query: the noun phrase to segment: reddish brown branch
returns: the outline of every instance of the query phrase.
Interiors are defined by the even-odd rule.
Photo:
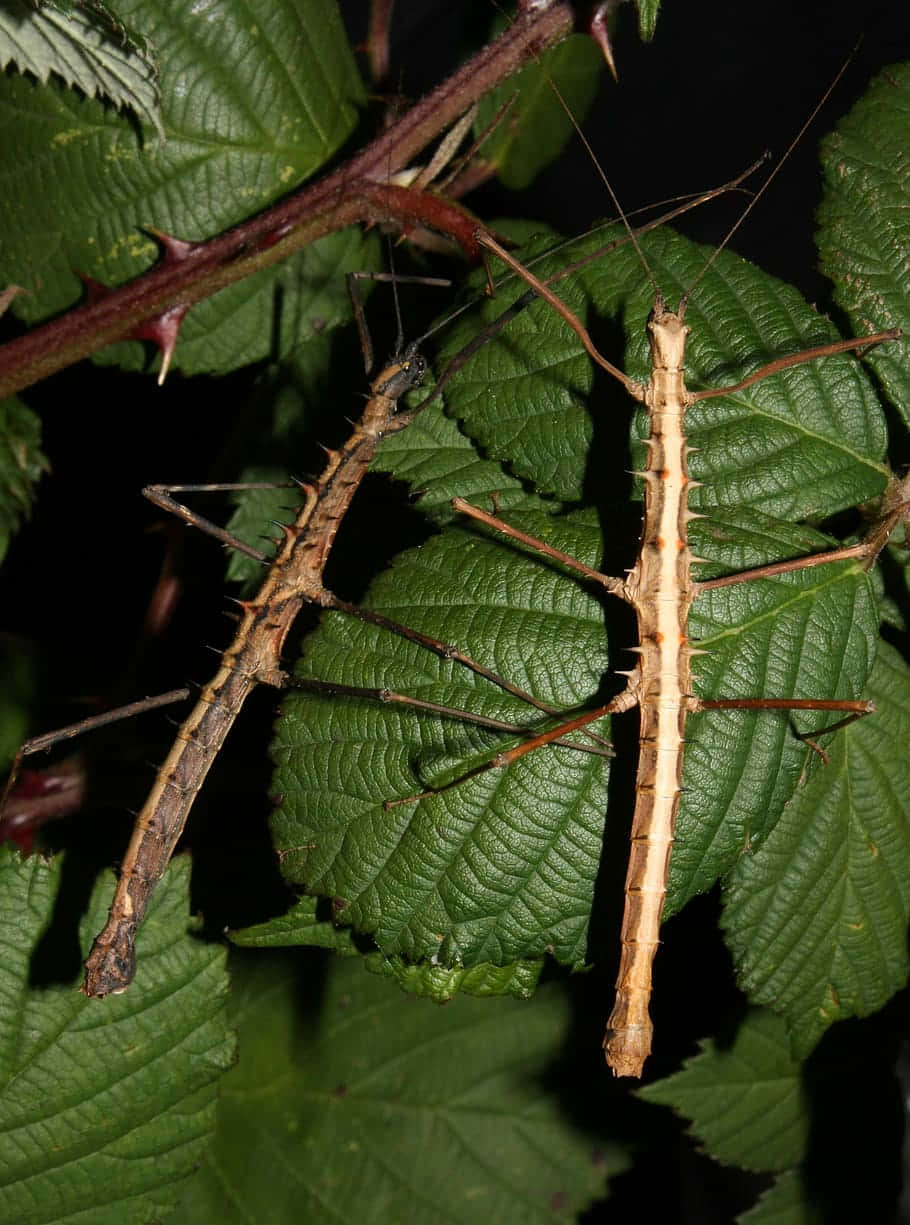
[[[554,2],[521,15],[496,39],[362,151],[346,163],[259,214],[208,241],[194,244],[166,245],[165,259],[149,271],[0,348],[0,398],[6,397],[116,341],[136,334],[138,327],[166,311],[195,304],[231,284],[281,260],[324,235],[360,221],[399,221],[406,225],[417,220],[461,240],[467,235],[463,211],[431,194],[381,186],[407,165],[474,102],[540,52],[563,39],[572,31],[573,13],[569,3]]]

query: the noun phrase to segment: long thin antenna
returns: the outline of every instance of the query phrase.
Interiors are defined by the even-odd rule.
[[[643,267],[657,299],[662,300],[660,287],[638,241],[635,233],[611,183],[599,161],[592,147],[554,80],[538,60],[541,70],[546,76],[550,87],[588,154],[602,183],[605,187]]]
[[[720,244],[716,248],[708,261],[683,295],[680,306],[682,312],[696,287],[728,244],[766,192],[828,100],[856,54],[857,47],[854,47],[819,101],[803,124],[783,155],[774,167],[762,186],[756,193]],[[765,158],[771,157],[766,153]]]
[[[541,296],[536,289],[530,287],[494,320],[479,332],[451,358],[431,391],[418,406],[409,413],[410,420],[436,399],[458,372],[476,352],[523,310]],[[759,167],[760,160],[729,182],[696,195],[678,197],[684,201],[668,212],[650,220],[635,231],[636,237],[662,226],[689,210],[713,199],[725,192],[737,190],[743,181]],[[627,234],[590,252],[573,262],[565,265],[542,282],[546,288],[586,267],[629,241]],[[412,343],[410,349],[418,349],[431,337],[448,326],[457,318],[477,305],[476,299],[471,299],[436,322]],[[575,242],[577,238],[567,239],[530,260],[524,267],[529,269]],[[493,283],[495,290],[517,275],[510,272]],[[442,280],[428,278],[428,283],[443,284]],[[377,278],[387,279],[388,274],[372,274]],[[596,233],[596,227],[587,234]]]
[[[618,216],[624,226],[658,300],[663,300],[659,285],[613,188],[571,108],[565,100],[552,76],[547,70],[540,57],[532,51],[532,55],[569,122],[580,139],[612,201]],[[615,79],[617,74],[605,22],[608,7],[602,4],[596,6],[592,35],[602,50],[608,66]]]
[[[400,307],[397,279],[394,275],[394,257],[391,240],[387,234],[386,239],[390,271],[393,273],[392,282],[393,297],[396,321],[396,331],[395,354],[399,355],[403,352],[404,340],[404,333]]]

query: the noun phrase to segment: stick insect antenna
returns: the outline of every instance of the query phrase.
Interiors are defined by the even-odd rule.
[[[660,202],[657,206],[674,205],[669,210],[649,220],[622,238],[613,240],[553,273],[540,283],[546,288],[567,278],[631,240],[640,248],[636,238],[668,223],[683,214],[727,192],[741,189],[741,185],[763,162],[763,157],[730,181],[702,192],[676,196]],[[435,400],[471,357],[477,351],[527,307],[543,295],[535,288],[529,288],[451,358],[430,393],[408,415],[409,421]],[[432,326],[412,343],[408,351],[418,349],[430,338],[476,307],[477,299],[471,298]],[[524,268],[531,269],[538,263],[550,258],[577,241],[576,236],[564,240],[528,261]],[[420,279],[421,283],[447,285],[451,283],[440,278],[420,278],[398,277],[405,281]],[[514,276],[512,270],[493,282],[494,291],[507,283]],[[358,298],[355,313],[359,329],[362,321],[362,308]],[[390,274],[370,274],[376,280],[390,279]],[[636,211],[622,218],[628,230],[628,218],[636,216]],[[349,283],[358,274],[348,274]],[[588,231],[592,234],[605,223]]]
[[[611,183],[584,132],[561,93],[556,83],[541,63],[541,68],[548,80],[549,85],[589,156],[599,177],[607,191],[619,218],[626,231],[658,301],[662,301],[661,290],[636,235]]]
[[[856,53],[855,47],[849,55],[822,96],[760,188],[754,195],[694,280],[685,291],[680,302],[679,311],[681,315],[693,292],[720,254],[729,244],[733,237],[762,198],[828,100],[852,61]],[[766,151],[758,164],[771,158],[770,152]]]
[[[396,322],[395,354],[400,355],[404,348],[404,332],[400,306],[400,301],[398,289],[398,279],[393,276],[392,283],[392,290]],[[391,241],[387,234],[386,239],[390,271],[394,274],[394,254]]]

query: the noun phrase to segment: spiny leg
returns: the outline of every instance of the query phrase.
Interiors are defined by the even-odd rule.
[[[297,678],[288,682],[289,688],[332,696],[361,698],[387,704],[395,704],[470,723],[492,730],[529,738],[534,737],[535,733],[527,727],[428,700],[420,699],[385,688],[355,686],[306,678]],[[542,743],[555,743],[563,747],[610,758],[615,756],[612,746],[600,737],[591,736],[602,746],[549,738]],[[578,724],[579,730],[608,710],[601,710],[599,714],[595,714]],[[517,687],[509,686],[507,691],[521,693]],[[539,707],[540,703],[532,698],[532,704]]]
[[[483,677],[496,686],[549,715],[559,716],[562,712],[478,662],[456,646],[434,638],[374,611],[341,599],[325,588],[319,600],[321,606],[381,627]],[[250,546],[238,537],[169,496],[175,492],[228,492],[261,489],[294,488],[270,482],[148,486],[142,491],[150,501],[229,546],[265,564],[268,560],[266,555]],[[381,701],[408,704],[469,722],[518,735],[531,735],[528,729],[509,722],[492,720],[463,710],[420,701],[385,689],[368,689],[325,682],[290,681],[292,687],[347,696],[371,697]],[[564,745],[612,757],[612,748],[607,741],[593,733],[585,733],[600,747],[570,744]]]
[[[624,689],[607,703],[569,719],[564,719],[548,730],[532,735],[511,749],[500,752],[444,785],[430,788],[420,793],[384,802],[384,809],[389,810],[441,794],[495,769],[505,769],[530,753],[549,745],[553,745],[596,752],[591,746],[585,746],[563,739],[574,732],[586,729],[589,724],[609,715],[620,713],[635,707],[638,702],[638,685],[633,677]],[[602,752],[598,755],[611,756],[615,754]]]
[[[533,751],[551,744],[574,748],[587,747],[563,740],[566,735],[586,729],[589,724],[609,715],[632,709],[638,702],[638,672],[634,669],[625,688],[606,703],[570,718],[563,711],[558,724],[545,731],[530,735],[525,728],[505,727],[501,730],[517,731],[527,737],[521,744],[497,754],[446,785],[395,800],[386,801],[384,806],[388,809],[415,802],[441,793],[493,769],[504,769]],[[605,588],[609,593],[625,600],[629,599],[624,581],[605,575],[552,545],[459,498],[454,498],[452,504],[454,509],[488,526],[541,555],[551,559]],[[561,714],[555,709],[471,662],[467,665],[507,690],[554,716]],[[449,650],[440,643],[410,630],[401,635],[418,641],[441,654],[447,655]],[[401,695],[389,695],[387,690],[370,690],[368,695],[382,700],[398,700]],[[451,714],[450,709],[430,704],[429,708]],[[386,618],[370,616],[370,620],[386,625]],[[412,699],[405,699],[416,706]],[[400,626],[393,632],[401,632]]]
[[[550,704],[543,702],[528,691],[513,683],[480,663],[459,648],[404,625],[375,611],[344,601],[327,592],[324,607],[341,611],[358,619],[385,629],[406,640],[414,642],[442,658],[459,664],[524,702],[551,716],[559,716],[561,712]],[[609,748],[609,743],[589,732],[592,739]],[[468,712],[462,712],[463,716],[470,719]]]
[[[17,751],[0,799],[0,817],[5,816],[25,758],[36,753],[45,752],[60,743],[119,721],[182,701],[190,696],[189,688],[181,688],[126,704],[26,740]]]
[[[143,488],[143,496],[160,508],[218,540],[225,545],[258,561],[268,564],[269,558],[265,553],[251,546],[239,537],[223,528],[174,499],[170,495],[177,492],[185,493],[200,492],[207,493],[261,490],[294,489],[294,483],[281,484],[273,482],[228,482],[230,483],[186,484],[175,485],[157,484]]]

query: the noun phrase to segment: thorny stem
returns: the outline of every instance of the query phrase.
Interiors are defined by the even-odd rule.
[[[205,242],[165,245],[166,255],[155,267],[98,299],[75,308],[0,348],[0,398],[6,397],[134,332],[137,326],[177,307],[185,309],[233,283],[278,262],[321,237],[361,220],[421,222],[466,242],[477,223],[455,205],[429,193],[388,186],[389,177],[402,169],[477,100],[545,49],[563,40],[573,29],[572,5],[555,1],[521,12],[503,33],[363,150],[344,164],[261,213]]]

